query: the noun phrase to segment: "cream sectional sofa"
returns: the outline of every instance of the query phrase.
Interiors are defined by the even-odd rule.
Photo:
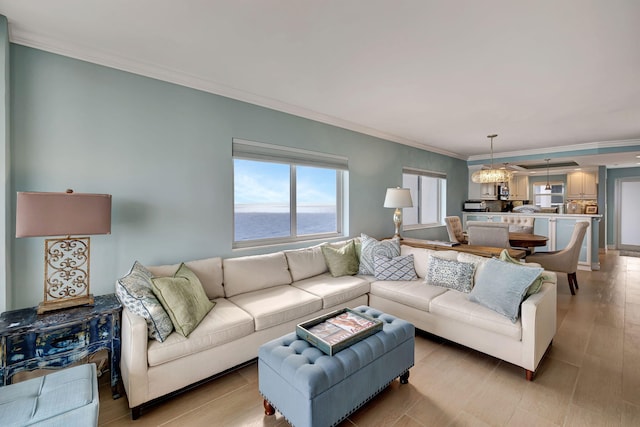
[[[522,316],[515,324],[495,312],[469,301],[464,293],[424,284],[425,270],[430,250],[402,246],[402,254],[414,254],[418,280],[402,282],[378,281],[372,276],[353,276],[331,277],[319,246],[309,248],[227,259],[213,258],[184,263],[199,277],[207,296],[217,304],[187,338],[173,332],[162,342],[149,338],[147,321],[124,307],[122,319],[121,373],[133,419],[139,418],[142,407],[170,396],[174,393],[253,361],[257,356],[260,345],[294,330],[298,323],[340,308],[368,305],[412,322],[416,327],[523,367],[532,374],[555,333],[556,299],[555,281],[544,283],[542,290],[522,303]],[[146,268],[156,277],[171,276],[179,268],[178,264]],[[470,255],[448,251],[437,253],[441,257],[470,259]],[[473,262],[481,263],[483,259],[475,256]]]
[[[402,318],[414,324],[416,328],[458,343],[524,368],[527,380],[532,380],[537,367],[548,348],[556,332],[557,278],[556,273],[545,271],[540,291],[526,298],[521,304],[519,318],[515,323],[497,312],[469,300],[468,294],[456,290],[424,284],[424,279],[427,274],[429,255],[465,262],[472,262],[478,265],[475,272],[476,278],[482,266],[488,259],[461,252],[449,251],[435,251],[402,245],[401,255],[413,254],[414,263],[419,280],[400,282],[372,281],[369,299],[369,306]]]

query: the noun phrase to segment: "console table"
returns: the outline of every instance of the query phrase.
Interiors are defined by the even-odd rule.
[[[440,245],[432,241],[405,237],[401,239],[401,244],[414,247],[436,250],[451,250],[460,252],[464,252],[485,257],[499,257],[503,249],[501,248],[462,244],[454,246],[445,245],[446,242]],[[510,256],[515,259],[523,259],[526,255],[526,251],[512,248],[508,248],[507,250]]]
[[[114,294],[95,296],[95,304],[91,306],[84,306],[54,311],[39,315],[36,313],[37,307],[16,310],[4,312],[0,317],[0,385],[11,384],[13,376],[19,372],[41,369],[63,368],[105,348],[109,355],[112,395],[115,400],[121,396],[118,391],[120,352],[120,327],[122,306]]]

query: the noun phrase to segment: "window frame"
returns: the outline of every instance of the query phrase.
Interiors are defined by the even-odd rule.
[[[566,199],[566,183],[562,181],[557,180],[555,181],[549,181],[549,183],[552,187],[552,189],[554,185],[562,185],[562,193],[539,193],[535,191],[536,187],[540,187],[546,185],[546,181],[534,182],[532,185],[533,194],[532,203],[534,206],[543,207],[551,207],[563,205]],[[543,196],[550,196],[550,206],[542,206],[537,204],[537,198]],[[562,197],[562,202],[558,203],[552,203],[553,196],[558,196]]]
[[[418,184],[417,195],[411,188],[411,194],[414,208],[403,208],[403,222],[402,227],[403,231],[439,227],[445,225],[444,219],[446,215],[447,175],[441,172],[405,167],[402,170],[403,184],[405,179],[405,175],[413,175],[418,176]],[[422,182],[421,177],[437,179],[437,201],[438,205],[436,209],[437,214],[437,218],[436,222],[423,223],[423,211],[421,207],[423,200]],[[417,213],[418,223],[414,224],[405,224],[405,209],[417,209]]]
[[[344,199],[346,193],[345,184],[348,179],[348,159],[345,157],[288,147],[234,138],[232,148],[232,249],[247,248],[340,237],[344,237],[345,209],[346,204]],[[289,166],[289,220],[290,234],[284,237],[262,238],[246,240],[236,240],[235,207],[235,163],[237,159],[259,162],[284,164]],[[309,167],[327,169],[335,171],[336,177],[336,231],[331,232],[297,235],[297,226],[298,207],[297,200],[297,167]]]

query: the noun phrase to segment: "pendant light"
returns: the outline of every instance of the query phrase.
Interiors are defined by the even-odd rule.
[[[510,178],[512,174],[509,170],[503,169],[494,168],[493,163],[493,138],[497,137],[497,134],[487,135],[491,142],[491,165],[490,169],[484,169],[477,171],[472,174],[472,181],[475,183],[494,183],[507,182]]]
[[[545,159],[545,160],[547,163],[547,182],[545,187],[545,191],[546,190],[550,191],[551,189],[551,188],[549,180],[549,163],[550,159]]]

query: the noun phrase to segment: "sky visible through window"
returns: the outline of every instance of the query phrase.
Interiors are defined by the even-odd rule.
[[[333,232],[337,230],[337,209],[336,205],[337,195],[336,170],[303,166],[296,166],[296,190],[297,206],[290,210],[290,164],[234,159],[234,187],[235,241],[268,238],[282,238],[292,235],[290,228],[290,212],[297,212],[297,235]]]

